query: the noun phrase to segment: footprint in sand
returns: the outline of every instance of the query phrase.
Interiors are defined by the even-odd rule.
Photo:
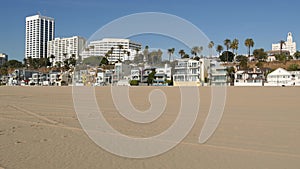
[[[17,144],[25,143],[25,141],[22,141],[18,140],[14,143]]]
[[[49,140],[45,138],[43,139],[41,139],[40,142],[47,142]]]

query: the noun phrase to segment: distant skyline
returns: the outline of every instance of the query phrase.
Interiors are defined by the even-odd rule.
[[[300,43],[300,24],[299,20],[300,12],[299,8],[300,2],[293,0],[288,0],[284,1],[274,0],[261,1],[255,0],[245,2],[236,0],[220,1],[203,1],[195,0],[185,1],[175,0],[171,1],[161,0],[154,0],[150,1],[144,0],[132,0],[128,1],[114,0],[46,0],[11,0],[0,2],[0,19],[1,23],[0,30],[0,53],[5,53],[9,55],[9,59],[16,59],[22,61],[24,57],[25,39],[25,16],[36,15],[38,11],[43,15],[55,18],[55,37],[70,37],[76,35],[84,37],[88,39],[93,33],[106,24],[120,17],[135,13],[146,12],[161,12],[175,15],[187,20],[195,25],[205,33],[216,45],[220,44],[223,45],[223,40],[237,38],[240,42],[238,53],[243,54],[247,53],[247,49],[244,45],[244,40],[251,37],[255,43],[254,49],[259,48],[263,48],[270,51],[272,43],[277,43],[281,40],[286,40],[287,32],[293,32],[293,37],[295,42]],[[148,45],[154,48],[166,48],[171,47],[159,41],[140,38],[142,45]],[[177,49],[176,53],[180,50],[173,46]]]

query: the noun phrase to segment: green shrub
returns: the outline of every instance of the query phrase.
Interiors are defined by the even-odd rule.
[[[139,85],[139,81],[137,80],[131,80],[130,83],[131,86],[138,86]]]
[[[165,80],[165,83],[169,84],[167,85],[169,86],[173,86],[173,81],[171,80]]]
[[[291,64],[288,68],[287,70],[290,71],[297,71],[299,69],[299,65],[297,64]]]

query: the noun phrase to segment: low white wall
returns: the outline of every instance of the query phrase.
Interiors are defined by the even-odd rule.
[[[263,86],[262,82],[256,83],[250,83],[240,82],[236,82],[235,81],[234,86],[251,86],[255,87],[256,86]]]
[[[300,86],[300,82],[295,82],[295,85],[293,83],[291,84],[292,83],[287,84],[275,83],[265,83],[264,86],[268,86],[272,87],[277,86],[282,87],[280,86]]]
[[[199,82],[183,82],[179,81],[181,82],[175,81],[173,82],[173,86],[201,86],[201,83]]]

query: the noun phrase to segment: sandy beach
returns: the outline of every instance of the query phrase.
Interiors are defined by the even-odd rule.
[[[134,159],[119,157],[104,150],[93,142],[82,129],[77,118],[74,108],[72,96],[72,87],[0,87],[0,169],[92,169],[96,168],[109,169],[194,169],[198,168],[213,169],[300,169],[300,88],[294,87],[262,87],[246,88],[228,87],[225,111],[221,123],[212,137],[204,144],[198,144],[198,138],[209,108],[211,99],[211,88],[207,87],[199,88],[201,99],[199,115],[192,130],[184,140],[179,145],[167,152],[158,156],[144,159]],[[164,114],[157,120],[148,124],[137,124],[124,119],[117,111],[112,101],[110,87],[97,87],[95,90],[98,103],[107,121],[117,130],[124,134],[139,137],[149,137],[160,133],[169,127],[174,122],[180,107],[180,96],[179,89],[175,87],[158,88],[165,92],[168,102]],[[155,87],[130,87],[130,97],[133,104],[138,110],[145,110],[149,108],[148,95]]]

